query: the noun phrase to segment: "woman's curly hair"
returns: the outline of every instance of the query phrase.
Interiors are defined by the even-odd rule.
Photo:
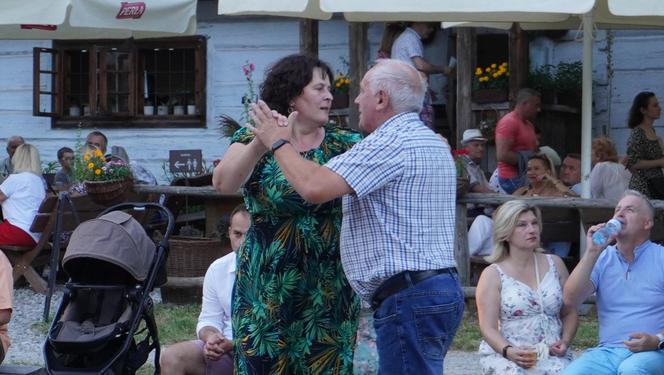
[[[294,54],[285,57],[274,63],[266,72],[265,80],[260,87],[260,98],[272,109],[284,115],[288,115],[289,105],[292,100],[301,94],[303,90],[311,81],[313,77],[313,72],[316,67],[322,70],[324,77],[329,79],[331,84],[334,79],[332,71],[328,64],[315,57],[299,54]]]

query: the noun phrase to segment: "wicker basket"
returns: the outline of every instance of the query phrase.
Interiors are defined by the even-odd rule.
[[[128,193],[133,184],[133,179],[125,179],[123,180],[97,181],[84,181],[87,193],[95,203],[106,206],[111,206],[125,201]]]
[[[226,243],[221,242],[217,239],[197,237],[173,236],[169,238],[170,249],[166,265],[167,267],[167,275],[170,277],[202,277],[211,263],[218,258],[230,253],[230,246]]]

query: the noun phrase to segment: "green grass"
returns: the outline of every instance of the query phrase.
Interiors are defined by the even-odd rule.
[[[470,300],[466,307],[461,325],[457,331],[451,350],[473,351],[477,350],[482,337],[479,327],[476,308],[474,304],[474,300]],[[598,326],[595,312],[593,308],[588,315],[579,317],[579,324],[577,332],[571,346],[573,350],[583,350],[597,345],[598,337]]]
[[[163,345],[181,341],[190,340],[195,338],[195,332],[198,316],[201,308],[200,304],[179,305],[169,304],[157,304],[155,307],[155,317],[158,330],[160,343]]]

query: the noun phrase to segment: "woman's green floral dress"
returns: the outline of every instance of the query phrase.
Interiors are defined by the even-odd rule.
[[[341,199],[317,205],[306,203],[285,179],[273,155],[269,151],[257,164],[244,188],[244,199],[252,218],[252,224],[239,251],[232,305],[232,318],[235,346],[235,368],[238,374],[351,374],[360,302],[349,285],[340,263],[339,236],[342,216]],[[322,164],[347,150],[360,140],[360,135],[354,131],[326,125],[326,135],[320,147],[301,154],[307,159]],[[254,138],[253,133],[243,128],[235,133],[232,141],[247,144]]]

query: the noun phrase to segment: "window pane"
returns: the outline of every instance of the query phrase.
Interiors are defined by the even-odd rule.
[[[53,96],[49,95],[40,94],[40,98],[39,107],[40,112],[53,112],[52,103],[52,97]]]
[[[39,90],[43,92],[52,92],[53,88],[53,74],[51,73],[40,73],[40,88]]]
[[[146,84],[149,97],[154,98],[153,103],[173,106],[176,105],[185,105],[193,102],[195,90],[194,71],[194,54],[195,52],[193,48],[171,48],[167,49],[144,49],[139,51],[142,60],[146,61],[145,68]],[[148,65],[147,61],[154,62]]]

